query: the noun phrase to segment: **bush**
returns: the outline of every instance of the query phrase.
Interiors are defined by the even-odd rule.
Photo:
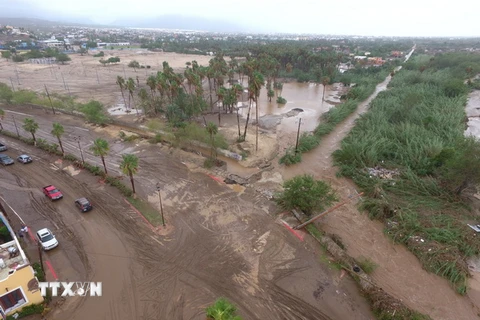
[[[85,104],[80,107],[80,111],[84,114],[87,121],[93,123],[101,125],[105,125],[109,120],[104,111],[104,106],[100,102],[92,100],[86,104]]]
[[[312,215],[315,211],[320,211],[329,206],[335,201],[338,201],[334,191],[328,183],[319,180],[315,180],[312,175],[303,175],[301,176],[297,176],[284,182],[283,186],[284,190],[276,195],[275,200],[281,207],[287,210],[296,209],[302,210],[307,215]]]
[[[149,142],[153,144],[155,144],[159,143],[163,141],[161,134],[157,133],[154,138],[149,139]]]
[[[44,282],[46,278],[45,275],[46,274],[42,271],[41,266],[38,262],[36,262],[32,264],[32,268],[34,269],[36,276],[40,282]]]
[[[102,51],[100,51],[100,52],[92,56],[95,57],[104,57],[105,53]]]
[[[278,96],[276,102],[279,104],[286,104],[287,102],[288,101],[284,98],[280,96]]]
[[[45,308],[43,304],[31,304],[33,305],[26,306],[22,308],[20,312],[18,312],[18,318],[14,318],[13,316],[9,316],[8,315],[7,320],[10,320],[22,318],[30,315],[37,314],[41,314],[44,312]]]
[[[131,189],[126,186],[118,179],[114,177],[108,176],[106,176],[105,181],[111,185],[112,186],[116,187],[124,196],[129,197],[133,195],[133,193]]]
[[[296,151],[292,148],[291,148],[289,149],[288,149],[284,156],[283,156],[279,159],[279,163],[281,164],[290,165],[295,164],[301,162],[301,153],[299,152],[294,152]]]

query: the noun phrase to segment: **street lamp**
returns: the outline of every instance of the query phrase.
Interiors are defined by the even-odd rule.
[[[85,159],[84,161],[83,151],[81,147],[80,140],[81,137],[79,135],[78,137],[74,137],[74,140],[77,141],[78,145],[81,155],[82,160],[82,164],[85,165]]]
[[[166,226],[164,217],[163,208],[162,200],[160,190],[161,190],[159,182],[158,184],[157,182],[156,187],[158,194],[160,207],[162,220],[162,223],[164,227]]]

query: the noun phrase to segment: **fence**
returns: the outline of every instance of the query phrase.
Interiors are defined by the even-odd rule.
[[[56,63],[56,59],[55,57],[51,57],[49,58],[45,58],[29,59],[28,62],[34,64],[54,64]]]

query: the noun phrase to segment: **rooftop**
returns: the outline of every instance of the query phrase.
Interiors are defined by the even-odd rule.
[[[17,238],[15,233],[2,212],[0,210],[0,218],[2,222],[6,227],[10,234],[13,240],[0,244],[0,281],[2,281],[8,277],[9,275],[14,273],[16,269],[25,265],[30,264]]]

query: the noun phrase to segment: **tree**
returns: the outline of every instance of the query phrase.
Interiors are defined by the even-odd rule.
[[[134,198],[135,196],[135,187],[134,182],[133,175],[137,173],[138,169],[138,157],[132,154],[123,154],[122,157],[122,161],[120,164],[120,168],[124,174],[129,176],[131,182]]]
[[[125,79],[123,77],[119,76],[117,76],[116,84],[119,85],[121,91],[122,97],[124,101],[125,108],[127,108],[127,105],[126,100],[124,94],[125,84],[126,86]]]
[[[104,167],[105,175],[107,175],[108,174],[107,169],[105,162],[105,156],[108,155],[109,149],[109,145],[107,141],[101,138],[97,138],[93,143],[92,147],[90,147],[90,149],[93,153],[95,156],[99,156],[101,159],[102,163]]]
[[[139,69],[141,67],[139,62],[135,60],[132,60],[128,65],[128,67],[134,68],[134,69],[136,73],[136,69]]]
[[[64,62],[71,61],[71,59],[67,54],[63,53],[59,53],[56,57],[56,60],[62,64],[62,65],[66,63]]]
[[[310,216],[316,211],[323,211],[326,207],[330,206],[333,202],[338,200],[333,189],[325,181],[316,180],[310,175],[300,175],[284,182],[283,186],[284,190],[276,195],[275,200],[280,206],[287,210],[296,209],[302,210],[306,215]]]
[[[5,115],[5,111],[2,109],[0,109],[0,120],[3,120]],[[1,121],[0,124],[0,130],[3,130],[3,126]]]
[[[104,107],[102,103],[101,103],[97,101],[93,100],[85,104],[80,107],[80,111],[84,114],[87,121],[93,123],[101,125],[103,125],[107,123],[108,119],[104,111]]]
[[[82,48],[79,49],[78,54],[79,52],[82,57],[84,54],[88,54],[88,49],[82,47]]]
[[[274,90],[270,89],[268,89],[267,94],[267,96],[269,100],[270,103],[275,94]]]
[[[88,41],[86,44],[86,48],[96,48],[97,46],[97,42],[92,41]]]
[[[217,156],[215,145],[215,136],[218,132],[218,128],[215,123],[209,122],[206,127],[206,131],[209,133],[211,142],[211,158],[216,160]]]
[[[134,92],[136,87],[135,85],[135,81],[132,79],[134,78],[128,78],[127,82],[126,83],[126,88],[129,92],[131,98],[134,105],[134,107],[136,110],[137,116],[138,114],[138,110],[136,104],[135,106],[134,96]]]
[[[216,300],[215,304],[206,308],[206,313],[207,319],[212,320],[242,320],[241,316],[236,315],[236,311],[237,311],[236,307],[224,298],[220,298]]]
[[[1,57],[7,59],[7,60],[11,58],[11,56],[12,56],[10,51],[2,51],[1,53]]]
[[[34,143],[35,145],[36,143],[36,139],[35,134],[39,127],[38,123],[33,119],[31,118],[26,118],[25,117],[23,126],[22,126],[24,130],[31,133]]]
[[[53,123],[53,128],[51,132],[51,134],[57,138],[62,152],[62,155],[65,155],[61,139],[61,137],[64,133],[64,127],[59,123]]]
[[[460,195],[466,189],[474,186],[480,183],[480,141],[473,137],[468,137],[455,144],[455,148],[446,148],[438,155],[433,159],[434,165],[438,168],[436,172],[440,180],[447,190],[453,191],[456,195]]]

